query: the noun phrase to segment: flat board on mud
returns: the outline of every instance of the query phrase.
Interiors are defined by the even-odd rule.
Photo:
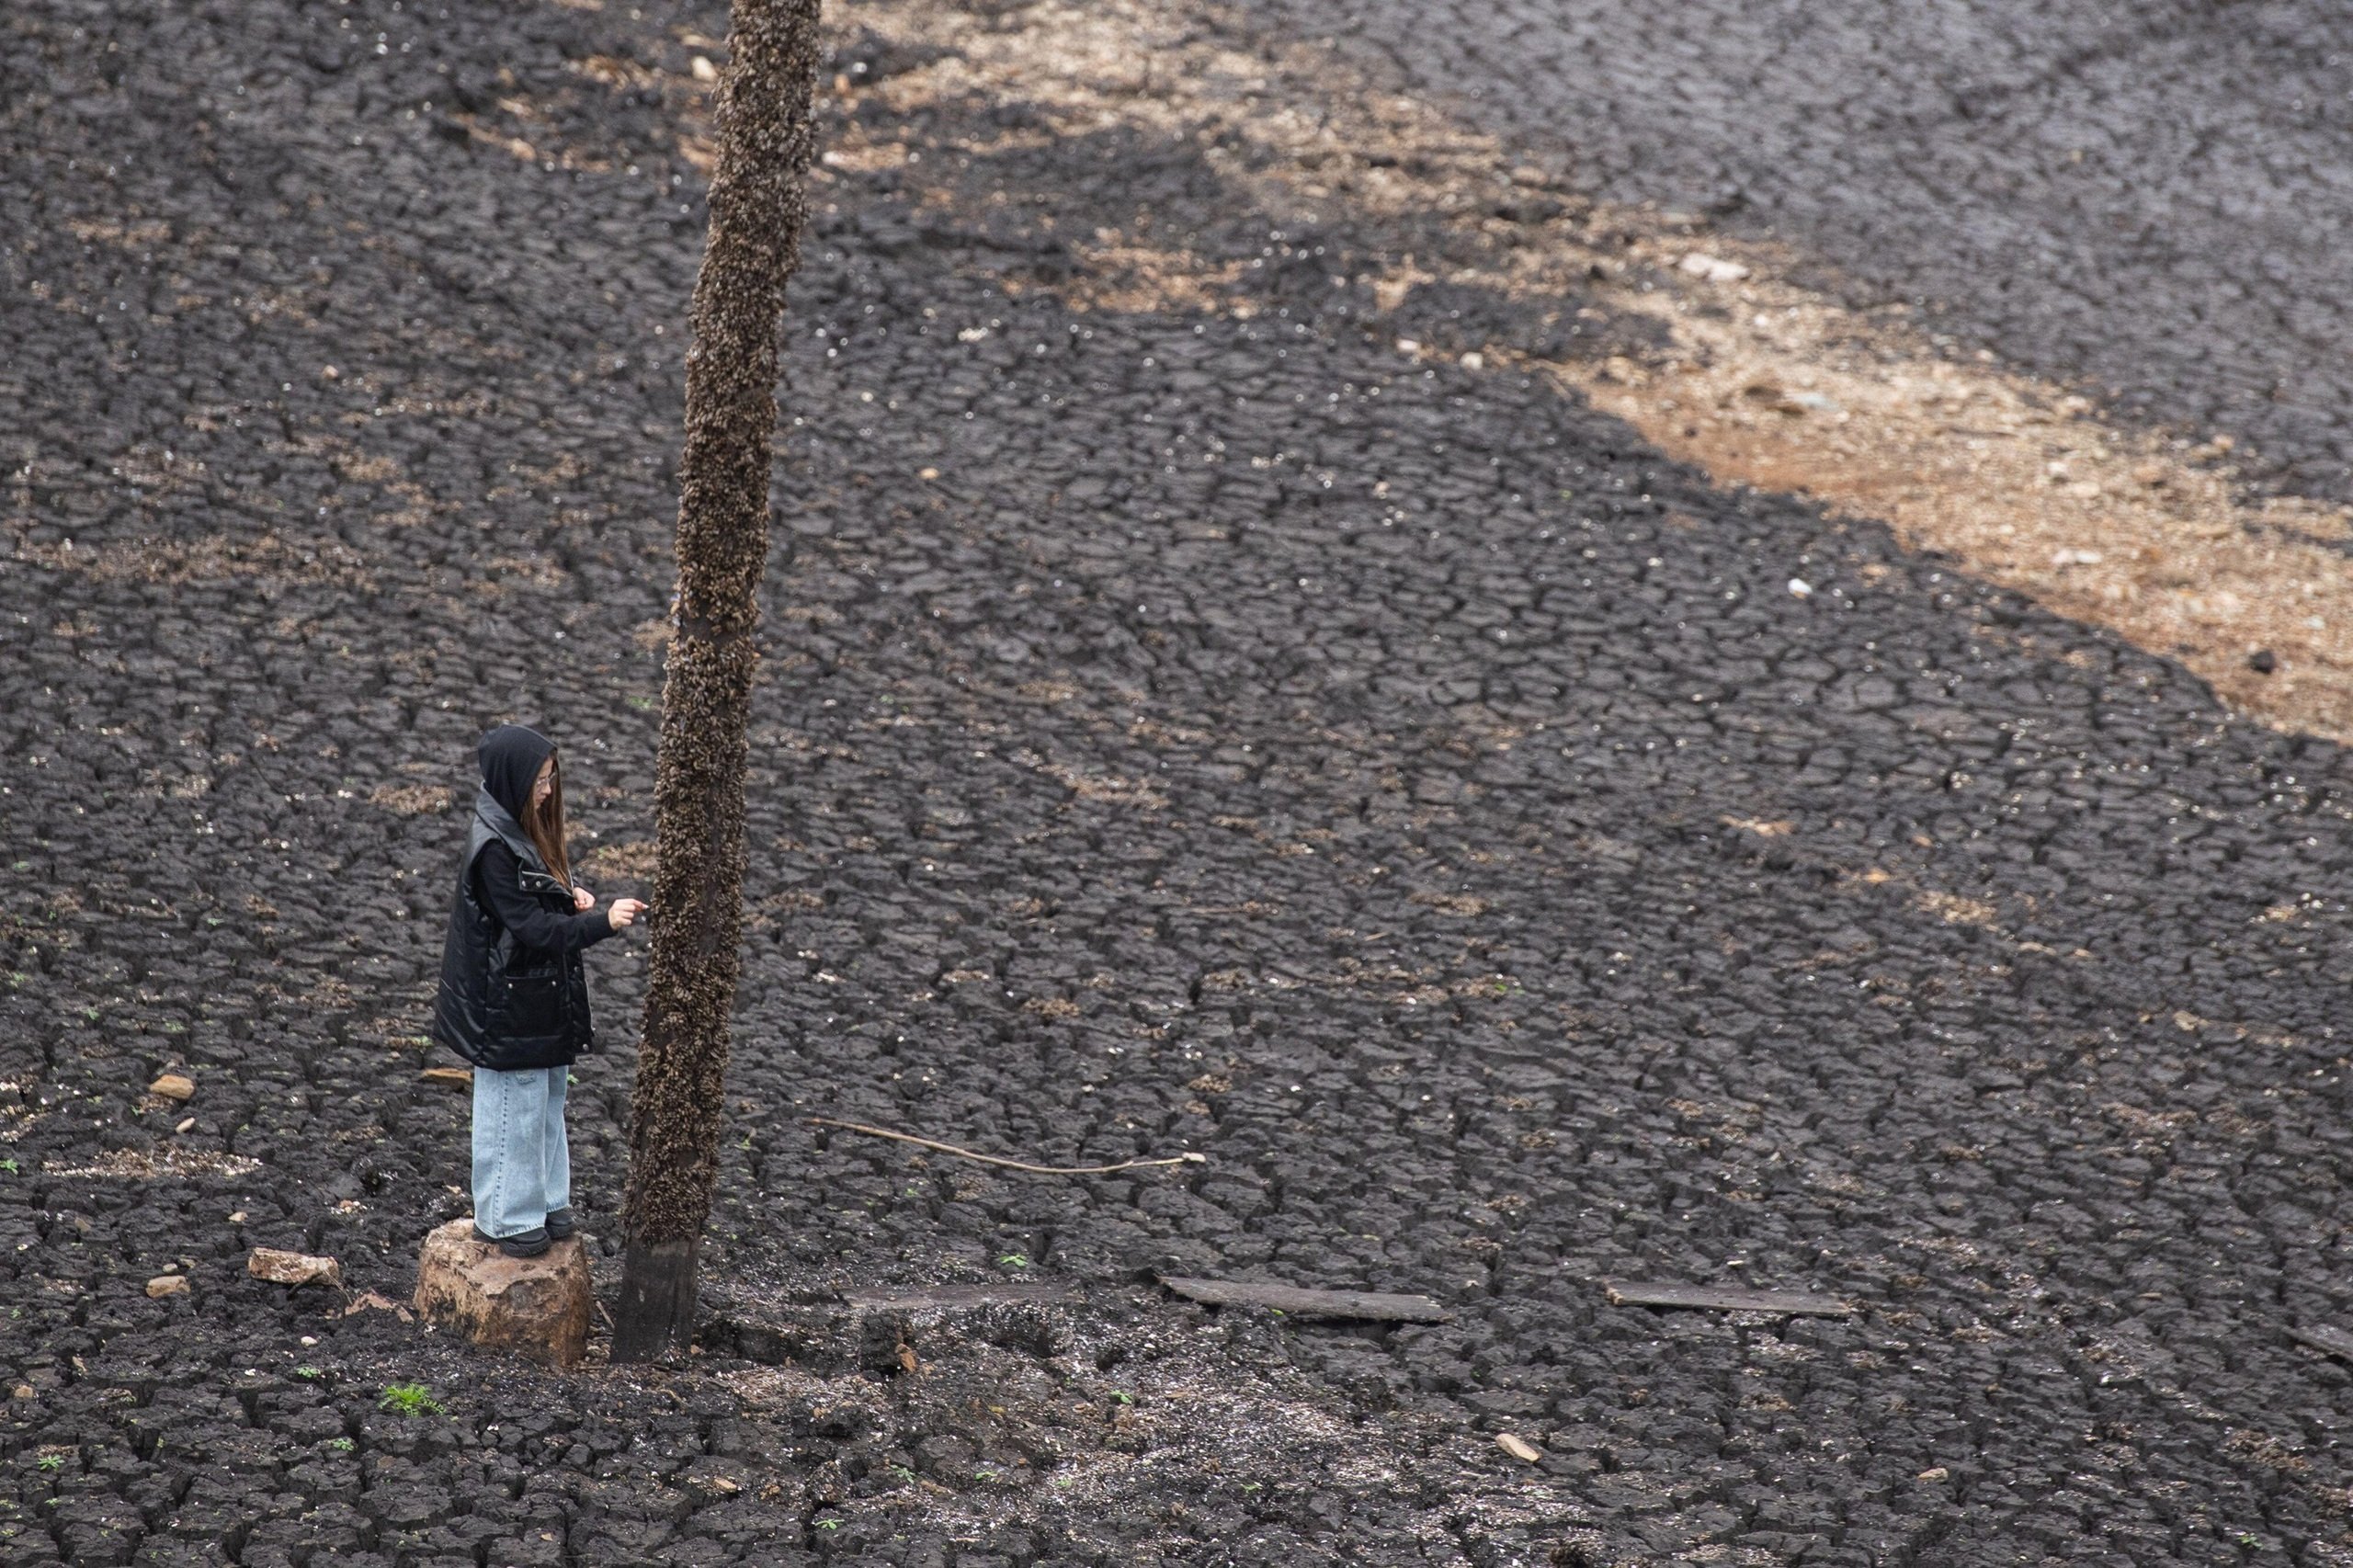
[[[2353,1334],[2326,1324],[2301,1324],[2289,1329],[2291,1337],[2310,1346],[2347,1360],[2353,1360]]]
[[[896,1311],[958,1310],[1001,1304],[1020,1304],[1067,1300],[1074,1293],[1068,1284],[1010,1281],[844,1291],[842,1300],[847,1306],[859,1311]]]
[[[1453,1314],[1430,1297],[1412,1294],[1305,1289],[1274,1284],[1162,1276],[1160,1283],[1175,1293],[1211,1306],[1260,1306],[1300,1318],[1424,1323],[1449,1322]]]
[[[1732,1312],[1751,1312],[1793,1315],[1847,1316],[1855,1312],[1854,1304],[1837,1298],[1810,1293],[1710,1287],[1664,1282],[1637,1282],[1605,1279],[1601,1282],[1612,1304]]]

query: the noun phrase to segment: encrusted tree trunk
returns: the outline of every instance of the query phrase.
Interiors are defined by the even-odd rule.
[[[757,593],[765,564],[783,293],[804,227],[820,0],[733,0],[729,63],[715,103],[718,165],[709,191],[709,236],[691,306],[674,631],[667,660],[655,787],[659,860],[653,902],[650,977],[633,1108],[624,1225],[625,1272],[612,1348],[615,1361],[642,1361],[689,1346],[694,1329],[697,1259],[713,1184],[733,1003],[739,975],[747,707],[756,659]]]

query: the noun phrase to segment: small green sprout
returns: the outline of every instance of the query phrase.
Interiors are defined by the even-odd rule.
[[[63,1456],[54,1453],[41,1455],[37,1462],[40,1469],[46,1472],[54,1472],[62,1469],[64,1462]]]
[[[424,1383],[391,1383],[382,1389],[380,1408],[406,1417],[423,1414],[446,1415],[446,1409],[433,1397],[429,1389]]]
[[[324,1376],[322,1369],[314,1366],[306,1365],[295,1368],[293,1376],[308,1381],[315,1381]]]
[[[815,1521],[815,1528],[827,1531],[838,1530],[842,1527],[842,1521],[836,1518],[826,1518]]]
[[[20,1168],[17,1162],[12,1157],[0,1158],[0,1170],[11,1175],[17,1174]]]
[[[1123,1405],[1131,1405],[1135,1403],[1132,1394],[1126,1391],[1114,1390],[1111,1397]]]
[[[1029,1267],[1031,1262],[1025,1254],[1016,1252],[1000,1256],[996,1261],[1000,1267],[1017,1269]]]
[[[328,1440],[326,1446],[339,1452],[347,1454],[355,1449],[356,1446],[355,1440],[347,1435]]]

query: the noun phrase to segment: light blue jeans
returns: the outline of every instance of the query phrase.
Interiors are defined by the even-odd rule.
[[[503,1240],[543,1227],[549,1211],[569,1207],[570,1166],[564,1119],[568,1077],[566,1067],[506,1072],[474,1069],[472,1146],[474,1224],[485,1235]]]

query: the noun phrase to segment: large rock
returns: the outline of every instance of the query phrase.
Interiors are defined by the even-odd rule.
[[[460,1219],[439,1226],[427,1236],[422,1251],[415,1307],[426,1320],[463,1334],[478,1346],[513,1350],[563,1369],[577,1365],[585,1351],[592,1303],[590,1272],[579,1237],[555,1242],[539,1257],[517,1260],[473,1238],[472,1219]]]

